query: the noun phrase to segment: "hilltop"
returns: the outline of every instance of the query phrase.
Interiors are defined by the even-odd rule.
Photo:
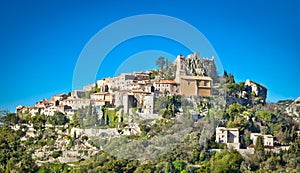
[[[217,73],[217,68],[214,62],[214,58],[201,58],[198,52],[187,56],[178,55],[173,63],[163,57],[159,57],[155,63],[159,68],[141,72],[124,73],[114,77],[107,77],[84,86],[82,90],[77,90],[52,96],[51,100],[44,99],[31,106],[18,106],[15,113],[3,113],[0,137],[1,141],[1,157],[0,172],[7,170],[13,170],[19,172],[52,172],[85,172],[89,171],[104,172],[201,172],[226,170],[230,172],[264,171],[269,170],[283,170],[298,171],[299,153],[295,152],[299,149],[299,99],[271,104],[266,103],[267,93],[267,88],[261,84],[251,80],[236,82],[233,75],[226,72],[220,77]]]

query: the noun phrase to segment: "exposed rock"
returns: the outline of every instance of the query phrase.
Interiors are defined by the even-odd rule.
[[[250,80],[246,80],[245,82],[246,90],[252,94],[256,94],[252,96],[262,98],[259,101],[263,104],[267,103],[266,102],[267,94],[267,88],[263,86],[262,85]]]
[[[226,97],[226,101],[227,105],[229,105],[233,103],[238,103],[245,106],[245,105],[266,104],[267,90],[267,88],[263,86],[262,85],[250,80],[246,80],[246,82],[236,83],[226,84],[227,90]]]
[[[288,115],[293,117],[294,119],[299,121],[300,119],[300,97],[299,97],[293,101],[290,105],[285,108],[287,109],[285,109]]]
[[[199,53],[195,53],[187,56],[187,58],[181,55],[177,56],[177,57],[174,62],[174,64],[176,67],[176,77],[175,82],[177,79],[177,83],[179,79],[178,77],[182,75],[186,75],[193,76],[191,75],[200,76],[209,76],[214,80],[212,81],[217,82],[218,80],[217,72],[216,71],[216,67],[214,61],[214,57],[210,58],[212,59],[205,58],[201,58],[199,57]]]

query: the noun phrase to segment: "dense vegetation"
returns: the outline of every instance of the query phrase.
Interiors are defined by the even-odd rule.
[[[122,107],[113,108],[101,107],[101,112],[91,105],[81,109],[71,118],[60,112],[55,112],[53,116],[46,116],[38,112],[34,115],[27,112],[17,114],[4,111],[0,111],[0,172],[38,172],[42,173],[55,172],[75,173],[84,172],[130,172],[134,173],[145,172],[163,172],[167,173],[206,172],[221,173],[226,172],[230,173],[247,172],[300,172],[300,138],[297,132],[299,128],[299,123],[286,114],[282,104],[249,104],[245,106],[238,103],[227,105],[223,110],[215,109],[210,104],[210,98],[203,98],[190,102],[177,95],[170,96],[165,93],[155,100],[154,111],[163,118],[156,120],[137,120],[140,134],[133,134],[115,139],[100,139],[101,137],[91,137],[83,136],[79,137],[76,133],[70,134],[71,129],[75,127],[88,128],[117,128],[120,133],[129,123],[125,116]],[[169,148],[164,152],[160,153],[149,159],[119,158],[112,154],[110,146],[104,148],[105,144],[115,140],[117,149],[124,149],[125,154],[129,150],[117,142],[136,140],[147,146],[150,140],[166,134],[170,137],[174,134],[172,130],[182,131],[186,127],[191,128],[188,134],[180,136],[181,140],[173,148]],[[100,151],[87,159],[83,158],[71,164],[60,163],[58,159],[62,154],[61,146],[54,146],[59,135],[68,140],[67,149],[71,149],[76,144],[81,144],[87,141],[96,148]],[[227,144],[216,144],[214,131],[217,125],[232,128],[238,128],[240,133],[239,139],[242,149],[250,148],[254,150],[254,154],[242,153],[232,148],[227,148]],[[175,73],[175,67],[161,56],[155,63],[160,69],[151,71],[151,79],[174,79]],[[224,72],[222,87],[226,90],[228,97],[240,98],[242,92],[247,90],[243,83],[236,83],[233,75]],[[252,132],[273,135],[275,139],[274,146],[289,146],[288,150],[271,151],[274,147],[264,146],[262,137],[258,137],[255,144],[250,138]],[[49,151],[49,158],[53,158],[52,162],[39,162],[32,156],[36,150],[46,146]],[[251,103],[259,103],[255,95],[250,93],[245,97],[255,100]],[[87,99],[91,93],[100,92],[96,84],[93,90],[85,94]],[[132,118],[136,117],[139,108],[131,108]],[[25,137],[32,127],[34,129],[32,137]],[[188,121],[178,121],[183,115]],[[70,133],[64,136],[58,133],[58,131]],[[87,156],[87,151],[80,150],[80,152]],[[180,109],[186,113],[180,115]],[[167,136],[164,140],[170,140]],[[191,109],[194,114],[190,113]],[[198,113],[199,117],[195,117]]]
[[[227,127],[235,127],[240,129],[242,147],[250,146],[254,146],[254,154],[250,154],[242,155],[237,151],[233,149],[223,150],[219,152],[212,151],[211,149],[222,148],[226,148],[226,146],[214,143],[215,135],[206,140],[205,145],[200,142],[203,131],[204,124],[208,121],[207,117],[199,120],[192,130],[177,147],[166,153],[154,159],[146,161],[125,159],[117,158],[104,151],[101,151],[87,160],[77,162],[72,165],[62,164],[58,162],[50,163],[45,163],[38,166],[32,158],[32,154],[37,145],[51,145],[51,139],[55,139],[54,135],[48,139],[36,137],[23,141],[21,139],[24,135],[25,126],[18,130],[14,130],[10,127],[27,123],[32,124],[39,134],[49,133],[44,124],[51,124],[54,126],[76,127],[83,123],[74,116],[72,122],[62,114],[58,112],[54,116],[48,117],[42,115],[30,116],[26,113],[19,116],[13,113],[7,113],[1,117],[0,138],[0,172],[176,172],[269,172],[300,172],[300,140],[296,132],[298,130],[299,124],[285,114],[282,108],[275,104],[259,105],[248,107],[236,103],[228,106],[221,116],[221,123]],[[161,113],[165,117],[153,124],[140,124],[141,136],[134,139],[140,140],[158,135],[174,125],[174,121],[168,121],[173,119],[176,105],[177,96],[158,99],[161,106]],[[262,144],[262,139],[258,138],[256,145],[250,139],[250,132],[259,132],[275,136],[276,145],[288,145],[291,147],[287,150],[281,150],[277,153],[272,152]],[[106,120],[109,126],[115,126],[115,121],[111,120],[116,114],[116,110],[105,110]],[[61,153],[55,150],[52,155],[56,159]],[[80,140],[91,140],[86,137]]]

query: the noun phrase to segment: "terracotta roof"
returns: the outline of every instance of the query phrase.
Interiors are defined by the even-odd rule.
[[[56,96],[66,96],[66,94],[56,94],[58,95],[53,95]]]
[[[158,82],[154,82],[157,84],[178,84],[173,80],[162,80]]]
[[[93,93],[93,95],[108,95],[110,93],[106,92],[100,92],[96,93]]]
[[[181,76],[179,77],[183,79],[196,80],[210,80],[211,81],[212,80],[211,77],[207,76]]]

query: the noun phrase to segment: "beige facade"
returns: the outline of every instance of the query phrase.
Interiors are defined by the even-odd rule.
[[[181,76],[180,81],[180,94],[188,96],[210,96],[211,94],[212,80],[210,77],[204,76]]]
[[[218,143],[222,143],[227,144],[228,147],[232,147],[236,149],[238,149],[240,148],[239,137],[239,132],[238,128],[233,128],[217,127],[216,130],[216,142]]]
[[[73,90],[71,93],[71,98],[77,99],[82,98],[85,96],[86,92],[82,90]]]
[[[97,81],[97,87],[101,89],[102,92],[109,92],[109,90],[113,87],[114,79],[112,78],[104,78]]]
[[[132,88],[132,84],[135,78],[136,77],[132,74],[128,73],[129,74],[124,73],[120,75],[119,76],[114,78],[113,88],[115,88],[121,90],[130,90]]]
[[[54,101],[50,100],[44,100],[46,99],[42,100],[38,102],[36,102],[35,107],[40,108],[46,108],[54,105]]]
[[[93,84],[90,84],[83,87],[84,92],[85,91],[90,91],[97,85]]]
[[[102,105],[100,106],[107,105],[112,105],[114,102],[113,96],[110,93],[106,92],[101,92],[97,93],[94,93],[90,95],[91,100],[96,104],[94,105]]]
[[[177,83],[173,80],[161,80],[160,82],[156,82],[153,84],[155,91],[157,91],[161,93],[174,94],[179,94],[179,88]]]
[[[77,110],[77,109],[85,107],[90,105],[91,101],[90,99],[82,99],[69,98],[67,99],[62,101],[63,103],[63,105],[65,105],[69,106],[73,109]]]
[[[135,76],[135,80],[139,81],[150,80],[150,73],[148,72],[134,72],[133,75]]]
[[[254,145],[256,144],[257,138],[258,136],[262,136],[263,138],[264,146],[274,146],[273,136],[271,135],[264,135],[260,133],[251,133],[250,135],[250,139],[252,140]]]
[[[56,100],[60,101],[66,99],[67,99],[67,95],[65,94],[59,94],[52,96],[52,101],[58,101]]]

